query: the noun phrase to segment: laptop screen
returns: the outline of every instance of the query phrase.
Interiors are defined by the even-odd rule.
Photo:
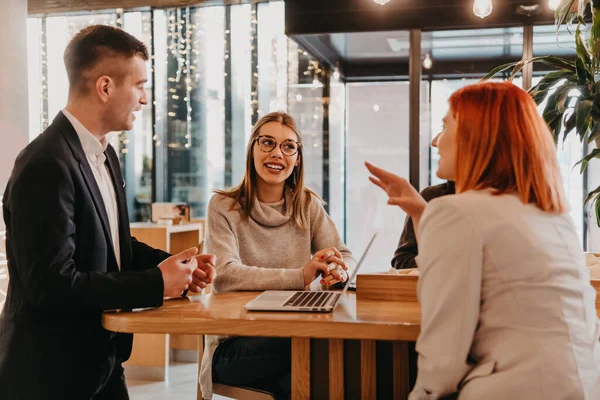
[[[378,233],[374,233],[372,237],[368,244],[351,276],[348,279],[341,294],[340,299],[345,293],[349,287],[351,282],[353,281],[357,274],[359,269],[364,261],[368,252],[372,245]]]

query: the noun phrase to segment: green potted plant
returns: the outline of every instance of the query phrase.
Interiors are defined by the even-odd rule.
[[[527,63],[538,62],[549,66],[554,70],[543,77],[539,83],[531,88],[529,92],[538,105],[547,101],[543,111],[543,116],[553,134],[555,142],[564,141],[570,135],[577,134],[582,143],[595,143],[596,147],[574,165],[579,165],[582,174],[592,159],[600,157],[600,0],[562,0],[555,13],[555,20],[557,29],[564,24],[570,27],[575,25],[574,41],[576,52],[575,59],[552,56],[536,57],[502,65],[492,70],[484,79],[488,79],[498,74],[510,72],[510,81],[518,74]],[[600,186],[589,192],[584,203],[591,202],[599,228],[600,226]],[[587,42],[583,40],[581,30],[588,4],[590,4],[592,23]]]

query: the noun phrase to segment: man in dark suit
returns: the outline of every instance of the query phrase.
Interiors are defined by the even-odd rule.
[[[67,106],[56,117],[51,125],[18,156],[4,195],[3,214],[7,230],[6,246],[10,279],[5,307],[0,317],[0,398],[13,400],[129,399],[121,363],[129,358],[133,335],[112,333],[102,328],[101,319],[103,310],[161,306],[165,296],[179,296],[187,289],[198,292],[215,277],[214,256],[196,254],[197,250],[193,248],[173,256],[145,245],[130,236],[123,180],[116,151],[106,142],[106,133],[132,129],[134,115],[147,101],[145,92],[147,51],[143,43],[119,29],[99,25],[86,28],[77,34],[67,47],[64,58],[69,80],[69,97]]]

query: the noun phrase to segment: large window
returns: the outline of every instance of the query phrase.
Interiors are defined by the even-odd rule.
[[[360,252],[372,231],[383,232],[364,269],[382,270],[387,268],[402,229],[404,217],[400,210],[387,206],[367,180],[363,162],[371,160],[403,176],[409,176],[408,114],[409,106],[408,82],[345,83],[331,66],[324,66],[311,53],[284,35],[284,1],[271,1],[258,4],[180,8],[135,12],[115,10],[87,15],[42,17],[28,19],[30,138],[37,136],[66,103],[68,84],[62,58],[65,46],[76,32],[87,25],[101,23],[121,27],[145,42],[154,56],[148,64],[149,81],[146,88],[150,105],[144,108],[132,131],[111,133],[110,140],[119,154],[125,177],[131,220],[148,220],[151,201],[189,202],[193,217],[203,217],[213,190],[236,185],[243,176],[247,143],[253,123],[264,114],[276,110],[286,110],[295,118],[304,143],[305,184],[326,199],[329,213],[350,247]],[[428,145],[441,128],[441,121],[448,107],[447,100],[456,89],[476,82],[496,65],[521,59],[524,39],[522,27],[422,32],[422,60],[428,59],[432,64],[422,69],[420,157],[421,187],[442,183],[436,176],[438,153]],[[583,241],[585,226],[583,203],[586,187],[583,177],[571,167],[582,155],[583,147],[574,135],[558,146],[558,157],[574,220]],[[563,27],[557,36],[553,26],[535,26],[533,30],[533,55],[574,56],[573,38]],[[409,46],[407,32],[401,32],[385,42],[401,63],[408,62]],[[346,51],[343,35],[332,35],[333,46],[341,52]],[[534,83],[547,71],[535,66]],[[592,164],[589,179],[594,180],[595,170]],[[523,80],[518,76],[514,83],[520,86]]]
[[[62,57],[67,43],[80,29],[93,24],[104,24],[121,27],[144,42],[153,56],[147,64],[149,80],[146,86],[149,105],[144,107],[131,132],[117,132],[109,135],[109,140],[119,154],[126,184],[130,221],[150,220],[150,205],[153,200],[190,203],[192,217],[203,217],[213,190],[238,184],[245,170],[245,151],[253,122],[266,112],[287,108],[287,62],[288,40],[284,33],[284,2],[273,1],[263,4],[184,8],[123,13],[121,9],[85,15],[32,18],[28,21],[29,88],[30,110],[30,139],[34,138],[48,126],[54,116],[66,104],[68,83]],[[309,136],[314,134],[305,123]]]
[[[346,156],[345,146],[346,132],[346,90],[345,85],[340,79],[339,72],[335,71],[331,76],[329,110],[329,146],[328,150],[329,162],[329,192],[328,207],[329,213],[337,228],[340,234],[344,238],[345,226],[345,210]]]
[[[288,44],[288,112],[295,118],[298,130],[302,136],[303,146],[305,185],[321,196],[323,196],[323,85],[319,78],[321,72],[321,66],[312,56],[293,41],[289,39]]]
[[[258,4],[258,19],[256,23],[260,28],[258,32],[258,106],[259,117],[269,112],[287,109],[287,85],[288,81],[287,74],[288,39],[284,33],[284,2],[270,2]]]
[[[388,270],[404,224],[405,214],[399,207],[388,206],[386,194],[374,186],[368,179],[369,174],[364,165],[365,160],[406,178],[409,174],[409,137],[408,132],[409,110],[409,82],[389,82],[387,83],[348,83],[347,87],[346,202],[347,211],[346,224],[346,237],[348,246],[356,252],[363,251],[372,234],[377,232],[378,236],[361,269],[362,273]]]
[[[270,22],[283,20],[283,2],[254,4],[155,11],[156,70],[157,92],[157,200],[189,203],[193,218],[203,217],[213,190],[237,185],[243,176],[246,164],[246,150],[253,123],[268,111],[286,108],[287,39],[283,33],[283,25]],[[159,118],[164,118],[159,125]]]
[[[156,159],[157,177],[157,200],[162,201],[184,202],[190,205],[192,217],[203,216],[212,188],[224,186],[224,113],[225,11],[223,7],[176,9],[155,12],[156,73],[157,89]]]
[[[67,44],[78,31],[91,24],[103,24],[120,27],[143,41],[151,53],[151,12],[131,12],[123,13],[120,9],[110,12],[88,15],[44,17],[28,19],[29,92],[30,126],[29,136],[31,140],[44,130],[61,109],[66,105],[68,93],[68,81],[63,60],[63,54]],[[122,170],[126,183],[126,190],[130,215],[130,220],[147,220],[150,216],[150,206],[152,195],[152,111],[150,107],[145,107],[134,123],[134,128],[129,132],[116,132],[109,134],[108,139],[120,156]],[[145,88],[148,95],[148,102],[152,104],[152,80],[148,80]],[[151,76],[151,64],[147,63],[148,75]]]

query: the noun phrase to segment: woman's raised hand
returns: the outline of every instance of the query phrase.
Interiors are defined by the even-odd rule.
[[[375,166],[367,162],[364,162],[367,168],[373,176],[369,177],[370,181],[385,191],[389,197],[388,204],[392,205],[396,205],[403,209],[410,217],[419,219],[424,210],[427,203],[414,187],[405,179]]]

